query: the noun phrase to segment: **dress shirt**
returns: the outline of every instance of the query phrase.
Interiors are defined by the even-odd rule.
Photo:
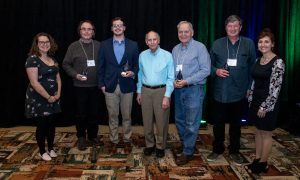
[[[119,65],[121,61],[125,51],[125,42],[124,40],[120,41],[119,41],[115,39],[113,39],[113,43],[114,53],[118,62]]]
[[[182,46],[182,42],[174,47],[172,53],[174,61],[175,71],[177,65],[181,65],[182,63],[182,70],[181,70],[183,77],[183,79],[187,81],[188,85],[205,84],[206,82],[207,77],[210,73],[211,66],[210,57],[208,52],[205,46],[200,42],[196,41],[192,39],[188,42],[187,46]],[[176,71],[176,75],[177,75],[179,71]]]
[[[251,39],[241,36],[240,36],[239,40],[233,44],[225,37],[219,39],[214,42],[210,52],[211,59],[212,65],[212,72],[214,88],[214,99],[220,102],[225,103],[229,103],[236,102],[242,100],[245,96],[248,88],[250,90],[252,80],[251,79],[251,70],[255,62],[256,56],[254,43]],[[225,78],[220,77],[216,75],[216,69],[223,68],[227,61],[228,56],[230,58],[237,58],[237,62],[236,66],[229,66],[229,76]],[[228,43],[228,49],[226,48]]]
[[[169,52],[160,48],[158,48],[154,53],[149,49],[146,50],[141,53],[139,57],[139,70],[138,74],[137,93],[141,93],[142,84],[144,84],[150,86],[156,86],[165,84],[166,86],[166,90],[165,95],[166,97],[170,97],[174,89],[173,80],[174,82],[174,66],[172,56]]]

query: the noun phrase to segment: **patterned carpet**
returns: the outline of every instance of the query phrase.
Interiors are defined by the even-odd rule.
[[[76,179],[88,180],[95,179],[187,179],[203,179],[207,180],[212,179],[219,180],[228,179],[232,180],[237,179],[283,179],[287,180],[300,178],[300,138],[291,135],[281,129],[277,129],[274,133],[273,151],[269,161],[270,167],[268,172],[259,176],[249,173],[245,170],[243,165],[239,166],[230,161],[226,152],[220,159],[214,162],[207,162],[206,157],[211,151],[211,144],[213,137],[209,134],[200,134],[197,141],[197,151],[192,161],[185,165],[180,167],[175,164],[176,155],[173,150],[179,148],[179,139],[176,133],[168,135],[168,146],[165,158],[157,158],[153,155],[149,157],[145,157],[142,152],[145,145],[143,135],[134,133],[132,137],[133,141],[133,149],[131,154],[125,154],[121,144],[116,154],[111,154],[110,151],[108,134],[99,134],[99,136],[105,143],[104,147],[95,148],[94,154],[97,158],[96,163],[91,163],[94,148],[90,147],[84,151],[79,151],[76,147],[77,140],[75,132],[57,132],[55,139],[55,149],[59,156],[50,162],[42,161],[38,154],[38,148],[35,139],[34,132],[16,131],[0,129],[0,179],[9,179],[13,180],[28,179],[53,179],[57,180]],[[244,164],[249,163],[254,157],[254,133],[242,133],[241,144],[241,154],[244,158]]]

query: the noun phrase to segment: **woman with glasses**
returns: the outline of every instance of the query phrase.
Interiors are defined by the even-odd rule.
[[[57,113],[61,112],[60,104],[61,86],[61,79],[60,77],[58,63],[53,57],[54,54],[57,49],[57,45],[52,37],[48,34],[43,32],[37,34],[34,38],[31,48],[28,54],[29,56],[26,61],[25,65],[27,74],[30,82],[28,86],[26,94],[25,109],[25,115],[29,118],[34,118],[37,127],[36,130],[36,138],[41,158],[46,161],[50,161],[52,158],[57,157],[53,147],[54,145],[55,127],[54,123],[55,117]],[[45,149],[45,139],[47,139],[47,143],[48,149]]]

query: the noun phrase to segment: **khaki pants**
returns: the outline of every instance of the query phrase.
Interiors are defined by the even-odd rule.
[[[166,88],[151,89],[144,87],[142,87],[141,96],[141,100],[142,112],[144,128],[145,139],[146,143],[146,147],[153,147],[155,144],[157,149],[165,149],[166,147],[166,143],[168,131],[169,118],[170,108],[164,109],[162,107],[162,102]],[[154,122],[156,125],[156,130],[157,134],[155,139],[154,130]]]
[[[132,127],[131,122],[131,117],[132,103],[133,93],[125,93],[125,94],[120,91],[120,88],[118,84],[116,88],[113,93],[110,93],[106,92],[105,95],[106,104],[109,116],[110,139],[110,141],[117,144],[119,141],[118,134],[119,118],[119,110],[121,107],[122,120],[122,124],[124,136],[123,138],[124,142],[131,142]]]

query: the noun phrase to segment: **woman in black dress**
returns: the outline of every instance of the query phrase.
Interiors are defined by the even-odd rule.
[[[272,146],[272,130],[275,130],[277,116],[279,108],[279,95],[282,83],[285,66],[283,60],[278,57],[273,51],[274,45],[274,36],[272,32],[268,29],[264,29],[260,34],[258,40],[258,50],[262,53],[262,57],[258,59],[253,69],[252,74],[253,81],[249,98],[250,105],[249,114],[249,118],[257,128],[255,136],[256,152],[255,158],[252,164],[245,167],[253,173],[258,174],[262,172],[266,172],[268,168],[267,163],[268,158],[270,154]]]
[[[36,130],[36,137],[37,143],[39,147],[40,155],[43,160],[50,161],[52,158],[57,156],[53,148],[54,139],[55,131],[54,120],[54,116],[61,111],[59,99],[61,94],[61,79],[60,79],[58,63],[52,56],[57,49],[57,46],[54,40],[49,34],[45,33],[38,33],[34,38],[25,65],[27,74],[30,82],[28,86],[26,94],[25,107],[25,113],[26,117],[34,119],[37,127]],[[45,139],[47,138],[48,148],[46,152],[45,148]]]

